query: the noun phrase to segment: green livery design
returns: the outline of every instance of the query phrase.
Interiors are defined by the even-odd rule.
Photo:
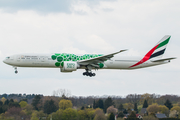
[[[101,54],[85,54],[81,56],[80,56],[73,54],[61,53],[63,54],[56,53],[50,57],[52,58],[52,59],[57,61],[55,64],[56,67],[63,67],[64,63],[64,61],[79,61],[86,60],[94,58],[101,56],[104,56]],[[99,63],[99,67],[102,68],[104,67],[104,64],[103,63]]]

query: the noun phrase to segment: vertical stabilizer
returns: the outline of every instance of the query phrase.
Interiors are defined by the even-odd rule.
[[[156,44],[155,48],[156,46],[156,48],[150,57],[150,59],[153,58],[161,58],[163,55],[166,49],[166,48],[171,36],[170,35],[166,35]]]
[[[161,58],[163,55],[166,49],[166,48],[171,36],[169,35],[165,35],[151,50],[145,55],[143,59],[137,63],[129,67],[134,67],[143,63],[150,59],[154,59]]]

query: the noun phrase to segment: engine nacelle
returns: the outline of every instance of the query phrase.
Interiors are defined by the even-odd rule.
[[[76,71],[78,67],[78,66],[77,62],[69,61],[64,61],[63,67],[61,68],[61,72],[69,72]]]

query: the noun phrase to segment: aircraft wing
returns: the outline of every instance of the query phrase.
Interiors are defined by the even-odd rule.
[[[87,60],[83,60],[78,62],[80,66],[81,65],[91,65],[95,67],[98,67],[98,63],[102,63],[107,60],[113,57],[114,57],[114,55],[128,50],[120,50],[120,51],[113,53],[101,56],[94,58],[89,59]]]
[[[153,62],[161,62],[169,60],[176,59],[175,57],[173,58],[168,58],[156,60],[151,61]]]

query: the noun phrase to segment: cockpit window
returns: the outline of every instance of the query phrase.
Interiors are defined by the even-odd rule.
[[[10,57],[6,57],[6,59],[10,59]]]

